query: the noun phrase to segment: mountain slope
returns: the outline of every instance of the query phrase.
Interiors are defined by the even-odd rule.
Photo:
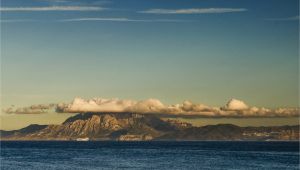
[[[211,125],[200,127],[195,127],[190,124],[182,122],[169,120],[165,121],[153,115],[145,115],[130,113],[83,113],[72,116],[60,125],[31,125],[20,130],[8,131],[1,131],[1,140],[75,140],[78,138],[88,138],[91,140],[299,140],[299,126],[263,127],[241,127],[230,124],[225,124]]]
[[[36,129],[36,131],[31,131],[27,130],[27,133],[23,133],[25,129],[31,129],[32,125],[23,129],[18,130],[9,132],[5,131],[1,135],[3,139],[34,140],[72,140],[77,138],[81,138],[88,137],[94,140],[119,140],[121,136],[126,137],[126,135],[133,135],[137,138],[143,140],[147,135],[149,139],[155,138],[164,134],[170,131],[175,131],[176,127],[171,124],[151,115],[143,115],[128,113],[85,113],[83,114],[79,114],[69,118],[61,125],[41,125],[41,129]]]

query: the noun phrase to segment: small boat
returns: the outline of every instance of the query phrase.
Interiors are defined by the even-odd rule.
[[[85,138],[77,138],[76,141],[89,141],[89,138],[87,137]]]

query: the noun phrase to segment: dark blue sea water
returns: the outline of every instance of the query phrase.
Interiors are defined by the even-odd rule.
[[[74,170],[91,169],[181,169],[211,169],[215,170],[220,169],[270,169],[274,170],[295,169],[299,169],[299,142],[91,142],[57,142],[53,141],[47,142],[5,142],[1,141],[1,170],[17,169],[19,170],[28,169],[32,170],[37,169],[41,170],[52,169],[70,169]]]

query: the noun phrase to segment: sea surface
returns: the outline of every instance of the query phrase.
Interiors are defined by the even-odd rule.
[[[154,170],[166,169],[170,170],[177,169],[211,169],[215,170],[220,169],[259,169],[286,170],[299,169],[299,142],[217,142],[213,141],[203,142],[170,142],[166,141],[162,142],[106,142],[90,141],[86,142],[66,141],[39,141],[31,142],[17,141],[1,141],[1,170],[8,170],[12,169],[21,170],[27,170],[68,169],[72,170],[95,169],[156,169]]]

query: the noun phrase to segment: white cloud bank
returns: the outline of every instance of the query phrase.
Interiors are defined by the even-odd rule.
[[[23,12],[27,11],[31,12],[38,11],[100,11],[105,9],[101,7],[89,6],[46,6],[44,7],[1,7],[0,10],[2,12]]]
[[[221,13],[226,13],[239,12],[243,12],[248,10],[244,8],[191,8],[189,9],[150,9],[143,11],[139,11],[139,13],[157,14],[204,14]]]
[[[226,105],[222,107],[213,107],[202,104],[196,104],[189,101],[185,101],[181,104],[169,105],[165,105],[157,99],[151,99],[139,101],[130,100],[110,99],[95,98],[93,99],[85,100],[81,98],[75,98],[72,103],[66,104],[61,103],[57,105],[57,112],[75,113],[96,112],[130,112],[146,114],[160,114],[174,116],[181,116],[204,117],[288,117],[299,116],[299,108],[284,108],[272,109],[253,107],[248,106],[245,102],[235,99],[230,99]]]
[[[29,107],[17,108],[11,107],[2,111],[9,114],[15,113],[16,114],[32,114],[45,113],[51,109],[55,109],[56,112],[63,113],[76,113],[99,112],[130,112],[144,114],[156,114],[165,116],[184,117],[209,117],[213,118],[224,117],[234,117],[238,118],[259,117],[296,117],[300,115],[300,111],[299,108],[282,108],[272,109],[253,107],[255,106],[250,107],[244,102],[240,100],[234,99],[229,100],[225,106],[219,107],[213,107],[202,104],[196,104],[189,101],[185,101],[181,104],[169,105],[165,105],[160,101],[156,99],[150,99],[139,101],[129,100],[96,98],[87,100],[78,97],[74,99],[71,103],[64,103],[45,105],[34,105]]]

